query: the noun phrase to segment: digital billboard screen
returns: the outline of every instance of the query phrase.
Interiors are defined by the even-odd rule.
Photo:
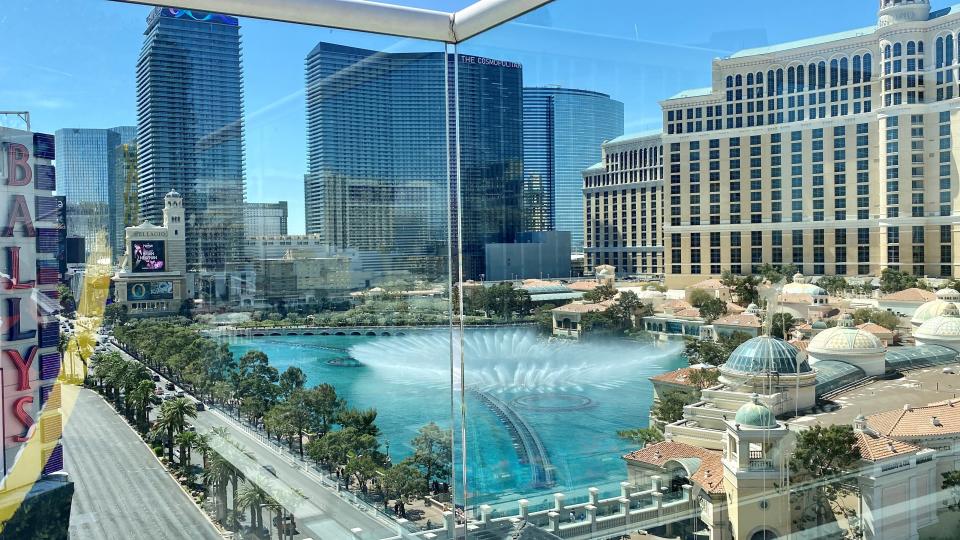
[[[131,282],[127,284],[127,301],[173,299],[173,281],[158,281],[156,282]]]
[[[136,273],[165,272],[165,245],[164,241],[131,241],[132,265],[132,271]]]

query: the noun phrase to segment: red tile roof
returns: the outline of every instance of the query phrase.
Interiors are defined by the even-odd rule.
[[[733,314],[724,316],[714,321],[714,324],[733,326],[756,328],[760,328],[762,323],[760,319],[757,315],[750,313],[742,313],[738,314]]]
[[[589,291],[594,289],[598,287],[599,283],[595,281],[576,281],[568,285],[568,288],[575,291]]]
[[[884,327],[877,324],[871,322],[867,322],[856,326],[859,329],[864,330],[879,337],[890,337],[894,334],[892,331]]]
[[[654,381],[670,383],[681,385],[692,386],[690,379],[691,372],[702,369],[703,368],[687,367],[657,375],[649,378],[649,380]]]
[[[914,302],[922,303],[936,299],[936,296],[934,292],[916,288],[909,288],[882,296],[880,300],[889,301]]]
[[[870,433],[858,432],[856,434],[857,441],[856,446],[860,451],[861,458],[870,461],[874,462],[913,453],[921,449],[919,447],[909,443]]]
[[[723,493],[723,470],[720,451],[710,450],[687,444],[673,441],[663,441],[627,454],[623,456],[623,460],[640,462],[662,468],[666,462],[684,458],[698,458],[702,461],[696,471],[689,478],[709,493]]]
[[[881,412],[867,417],[867,424],[882,435],[899,439],[906,439],[948,435],[952,436],[960,434],[960,400],[950,400],[917,407],[912,407]]]
[[[614,304],[615,300],[607,300],[607,301],[596,303],[574,302],[552,309],[551,312],[568,313],[584,313],[600,311],[605,311]]]
[[[723,285],[720,279],[710,278],[697,283],[689,287],[690,290],[695,289],[712,290],[725,289],[729,288]]]

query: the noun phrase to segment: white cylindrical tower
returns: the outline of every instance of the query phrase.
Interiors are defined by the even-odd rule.
[[[167,271],[185,272],[185,249],[184,228],[185,216],[182,196],[177,192],[172,190],[164,197],[163,224],[168,230],[166,251],[167,263]]]

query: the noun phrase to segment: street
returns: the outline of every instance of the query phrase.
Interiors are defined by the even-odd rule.
[[[66,468],[75,484],[70,525],[70,538],[77,540],[152,539],[221,539],[220,535],[182,491],[177,483],[157,461],[139,437],[99,395],[89,389],[81,389],[72,415],[65,428],[63,440]]]
[[[225,414],[214,409],[199,412],[192,422],[199,433],[210,433],[212,429],[218,427],[225,428],[230,439],[239,445],[242,450],[214,437],[210,442],[212,448],[220,452],[251,481],[255,482],[295,515],[298,529],[303,537],[309,537],[318,540],[354,539],[351,531],[358,528],[363,530],[359,535],[362,540],[377,540],[398,536],[398,525],[391,522],[385,516],[377,518],[370,514],[365,507],[356,506],[337,495],[334,487],[323,485],[319,477],[307,470],[309,466],[298,462],[289,455],[280,454],[275,448],[262,441],[260,436]],[[120,349],[115,349],[127,358],[132,358]],[[263,466],[271,466],[275,474],[269,472]]]

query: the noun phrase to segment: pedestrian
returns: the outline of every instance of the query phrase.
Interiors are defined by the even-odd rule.
[[[570,522],[574,522],[576,519],[575,515],[573,511],[570,511],[569,514],[569,518]]]

